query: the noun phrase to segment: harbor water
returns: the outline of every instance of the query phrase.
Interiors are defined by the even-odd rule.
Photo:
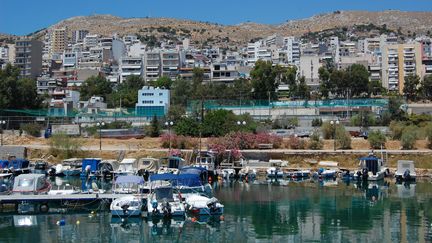
[[[70,212],[33,215],[20,215],[4,214],[0,215],[0,242],[189,242],[361,242],[432,242],[432,183],[428,180],[410,184],[396,184],[392,181],[377,183],[349,183],[341,181],[317,181],[309,180],[301,182],[287,181],[257,181],[253,183],[233,182],[220,182],[214,184],[214,194],[225,206],[224,218],[196,219],[156,221],[147,222],[142,219],[128,219],[123,221],[117,218],[112,218],[108,210],[100,210],[93,212]]]

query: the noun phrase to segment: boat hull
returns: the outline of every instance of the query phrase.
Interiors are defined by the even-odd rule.
[[[120,209],[118,210],[111,210],[111,211],[112,216],[125,217],[140,217],[142,215],[142,211],[137,209],[135,210],[128,210],[125,212],[124,210]]]

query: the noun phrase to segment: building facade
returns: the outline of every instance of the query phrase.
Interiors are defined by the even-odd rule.
[[[155,116],[159,118],[164,117],[168,112],[170,104],[170,90],[166,89],[155,88],[150,86],[145,86],[138,91],[138,102],[136,105],[136,112],[137,116],[144,117],[150,120]]]
[[[20,75],[23,77],[36,77],[41,75],[42,71],[42,49],[43,43],[39,41],[35,40],[25,39],[20,40],[16,41],[15,50],[15,64],[20,70]]]

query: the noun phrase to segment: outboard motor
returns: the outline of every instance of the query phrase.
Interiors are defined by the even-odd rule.
[[[152,201],[152,206],[153,210],[152,211],[154,215],[155,215],[159,214],[159,210],[157,209],[158,205],[158,202],[155,200]]]
[[[209,208],[211,213],[213,213],[217,212],[217,209],[216,204],[218,203],[218,199],[217,199],[214,197],[212,197],[212,198],[208,200],[206,204],[208,208]]]
[[[363,180],[367,180],[368,176],[368,169],[367,168],[363,168],[362,171],[362,178]]]
[[[410,174],[410,170],[409,171],[408,169],[404,172],[403,177],[405,180],[410,180],[411,178]]]
[[[123,214],[126,215],[128,214],[128,210],[129,206],[128,204],[125,204],[121,206],[122,210],[123,210]]]
[[[169,202],[164,200],[163,204],[162,211],[164,218],[170,218],[171,216],[171,207],[169,203]]]

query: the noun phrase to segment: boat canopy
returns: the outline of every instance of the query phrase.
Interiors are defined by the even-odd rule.
[[[137,176],[118,176],[116,179],[115,183],[118,184],[144,184],[144,180],[143,177]]]
[[[176,174],[166,173],[164,174],[157,174],[150,176],[150,181],[156,181],[160,180],[169,181],[171,182],[173,186],[182,186],[193,187],[202,186],[201,179],[200,181],[200,176],[196,174]]]
[[[184,167],[180,170],[180,174],[195,174],[199,175],[205,172],[207,172],[207,170],[206,168],[197,166],[198,167],[190,166],[186,166],[188,167]]]
[[[374,156],[369,156],[367,157],[362,157],[358,159],[361,161],[377,161],[380,159]]]
[[[35,191],[43,187],[44,185],[45,179],[45,175],[41,174],[22,174],[15,178],[13,189],[15,191]]]

